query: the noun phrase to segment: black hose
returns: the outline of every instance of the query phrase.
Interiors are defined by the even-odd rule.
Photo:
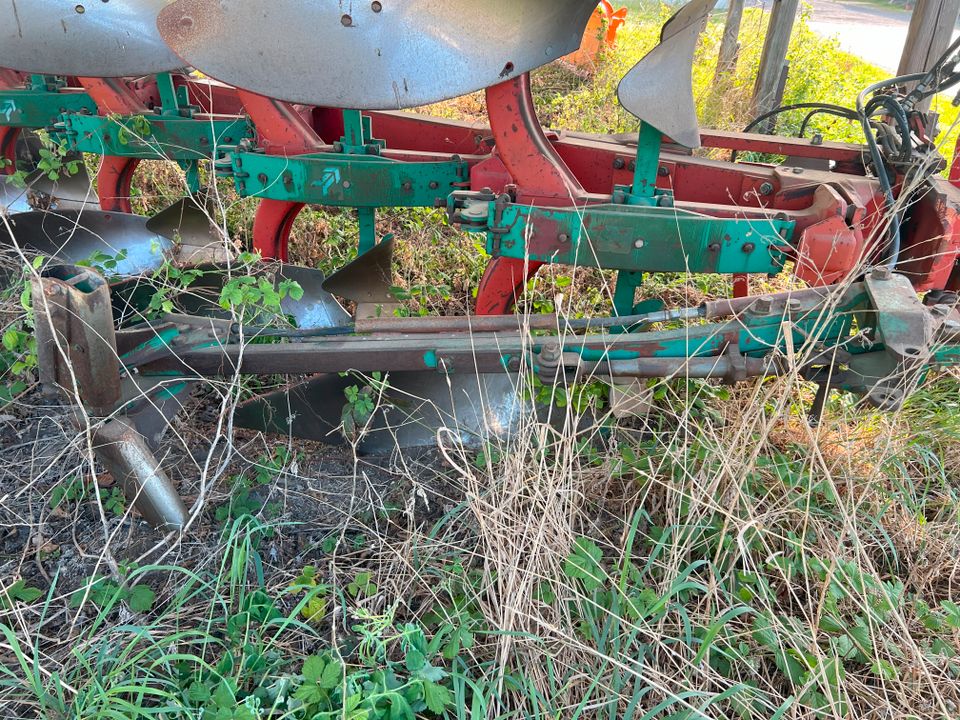
[[[922,73],[896,77],[876,83],[861,91],[857,98],[856,107],[873,164],[884,195],[885,209],[891,213],[891,222],[890,257],[886,265],[894,269],[898,263],[902,242],[900,229],[901,217],[896,208],[896,202],[883,159],[866,110],[866,96],[874,94],[880,89],[925,78],[928,73]],[[904,141],[909,143],[909,125],[908,133]],[[870,98],[872,103],[877,98]],[[905,116],[901,106],[900,111]]]
[[[845,112],[842,113],[832,109],[823,108],[819,108],[811,111],[805,116],[798,133],[798,138],[804,138],[809,124],[813,117],[819,114],[827,114],[853,121],[859,120],[855,112],[844,108]]]
[[[752,120],[750,124],[745,128],[743,132],[749,132],[764,121],[777,115],[794,110],[805,109],[814,109],[825,112],[831,112],[842,117],[847,117],[852,120],[857,120],[856,113],[851,109],[838,105],[826,103],[799,103],[794,105],[781,106],[763,114]]]

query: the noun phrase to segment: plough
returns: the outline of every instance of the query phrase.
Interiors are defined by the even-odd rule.
[[[865,126],[865,145],[700,130],[690,82],[694,51],[714,0],[692,0],[663,27],[660,43],[622,79],[619,102],[640,121],[636,134],[595,136],[544,130],[534,111],[529,72],[577,50],[596,8],[595,0],[535,0],[487,4],[390,0],[347,4],[330,0],[90,2],[65,9],[51,0],[0,6],[0,128],[0,149],[14,171],[16,139],[23,129],[43,129],[56,149],[101,156],[95,191],[57,184],[33,193],[30,212],[10,214],[11,241],[52,258],[32,280],[43,387],[64,389],[92,423],[97,457],[123,484],[147,520],[171,528],[183,527],[187,513],[153,455],[167,424],[200,378],[245,374],[308,376],[288,388],[250,400],[236,410],[236,425],[335,443],[356,419],[344,411],[344,392],[357,382],[343,373],[389,373],[375,384],[384,408],[360,420],[358,448],[369,453],[434,442],[440,424],[465,443],[491,432],[509,433],[524,403],[515,390],[518,375],[534,375],[547,384],[600,379],[627,397],[649,378],[706,378],[730,383],[793,373],[820,385],[812,414],[819,415],[831,387],[856,394],[883,410],[899,409],[930,367],[957,364],[960,351],[960,191],[939,175],[945,164],[932,143],[934,121],[915,110],[919,100],[956,82],[957,46],[928,73],[874,86],[850,114]],[[489,259],[471,315],[461,317],[398,318],[391,286],[393,239],[377,237],[378,208],[439,208],[453,226],[482,237]],[[233,315],[218,304],[227,273],[214,263],[190,267],[191,282],[153,313],[150,275],[181,246],[209,242],[203,168],[231,179],[240,196],[258,198],[252,245],[264,261],[249,271],[261,292],[273,290],[287,323]],[[546,263],[617,270],[612,317],[578,320],[552,315],[510,315],[528,280]],[[294,220],[305,204],[356,209],[359,232],[358,258],[332,275],[288,264],[287,244]],[[663,308],[637,302],[637,292],[651,271],[732,275],[735,297],[688,308]],[[130,215],[130,182],[137,162],[173,159],[183,166],[188,193],[182,202],[150,219]],[[409,111],[479,89],[485,92],[489,124],[456,123]],[[804,289],[751,297],[749,275],[776,275],[791,269]],[[691,152],[699,146],[786,156],[780,165],[706,159]],[[98,252],[121,256],[109,279],[82,261]],[[348,314],[335,297],[353,303]]]

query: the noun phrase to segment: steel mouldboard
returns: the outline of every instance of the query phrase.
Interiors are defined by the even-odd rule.
[[[156,29],[157,14],[170,0],[6,0],[0,3],[0,66],[12,68],[22,72],[91,77],[126,77],[167,72],[183,65],[164,42]]]
[[[177,0],[162,11],[158,23],[163,38],[186,63],[223,82],[272,97],[294,102],[357,109],[399,109],[437,102],[497,84],[557,59],[579,47],[584,29],[596,7],[596,0],[443,0],[380,0],[344,3],[340,0]]]

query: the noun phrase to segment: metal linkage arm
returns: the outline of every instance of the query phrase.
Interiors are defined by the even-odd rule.
[[[609,334],[610,320],[568,322],[554,316],[532,316],[525,325],[522,318],[481,318],[474,327],[468,318],[362,320],[335,333],[244,327],[224,321],[180,315],[168,315],[160,325],[146,325],[116,332],[121,366],[128,376],[190,379],[236,374],[294,374],[390,371],[435,371],[443,373],[492,373],[531,367],[543,378],[700,377],[735,382],[751,377],[775,376],[794,369],[804,377],[861,395],[880,408],[899,407],[931,365],[960,363],[960,314],[948,306],[923,306],[907,279],[881,267],[862,282],[751,298],[713,301],[698,307],[619,319],[629,331]],[[101,303],[98,316],[84,324],[93,327],[109,321],[109,303]],[[276,339],[272,344],[248,343],[258,334]],[[82,377],[86,354],[71,359]],[[45,377],[50,378],[47,354],[40,348]],[[64,319],[54,309],[48,322],[63,323]],[[104,414],[108,403],[100,401],[97,413]],[[84,402],[95,406],[98,401],[84,396]]]

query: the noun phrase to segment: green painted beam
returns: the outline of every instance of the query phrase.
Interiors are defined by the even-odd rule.
[[[492,255],[550,263],[642,272],[739,273],[776,273],[782,270],[788,245],[784,238],[793,236],[793,221],[715,218],[671,208],[618,205],[599,205],[582,208],[559,209],[516,205],[497,206],[492,202],[486,226],[463,226],[468,229],[488,232],[487,250]]]
[[[61,115],[65,113],[85,113],[96,114],[97,106],[86,92],[56,92],[40,89],[8,89],[0,91],[0,126],[36,129],[51,127],[58,123]]]
[[[67,114],[62,117],[62,130],[58,133],[66,138],[71,149],[83,152],[136,159],[185,161],[218,158],[243,140],[255,136],[252,127],[246,119],[239,118],[213,121],[172,116],[143,115],[133,116],[107,116]]]
[[[326,153],[292,157],[272,156],[259,153],[236,153],[233,158],[233,172],[240,195],[319,205],[364,208],[389,207],[427,207],[444,206],[448,195],[470,177],[466,162],[395,162],[381,157]]]

